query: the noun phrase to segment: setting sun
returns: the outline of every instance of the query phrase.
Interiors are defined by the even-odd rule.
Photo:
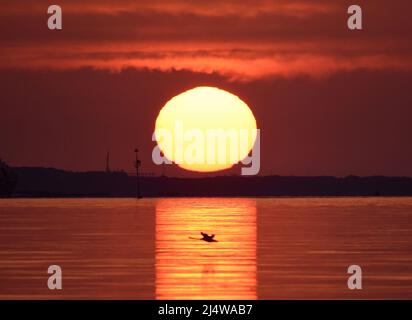
[[[223,90],[212,87],[198,87],[181,93],[169,100],[161,110],[156,120],[155,131],[156,142],[166,158],[187,170],[202,172],[212,172],[227,169],[247,157],[255,142],[257,129],[255,117],[247,104],[235,95]]]

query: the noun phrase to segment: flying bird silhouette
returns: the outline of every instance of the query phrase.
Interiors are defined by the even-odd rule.
[[[215,235],[216,234],[209,235],[205,233],[201,232],[200,232],[203,237],[202,238],[198,238],[188,237],[191,239],[202,240],[206,242],[218,242],[218,241],[214,239]]]

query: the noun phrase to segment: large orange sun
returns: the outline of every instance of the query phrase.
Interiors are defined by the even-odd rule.
[[[213,87],[197,87],[180,94],[169,100],[161,110],[156,120],[155,129],[156,142],[166,158],[187,170],[202,172],[212,172],[227,169],[248,156],[256,140],[256,120],[249,106],[235,95],[223,90]]]

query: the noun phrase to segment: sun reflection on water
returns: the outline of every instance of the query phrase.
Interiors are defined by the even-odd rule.
[[[256,202],[252,199],[201,199],[159,199],[156,204],[156,299],[256,299]],[[201,238],[200,231],[215,235],[218,242],[210,243],[190,238]]]

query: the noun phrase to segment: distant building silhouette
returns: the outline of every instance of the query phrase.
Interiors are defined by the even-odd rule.
[[[17,182],[17,176],[15,172],[1,159],[0,160],[0,197],[11,197],[16,186]]]

